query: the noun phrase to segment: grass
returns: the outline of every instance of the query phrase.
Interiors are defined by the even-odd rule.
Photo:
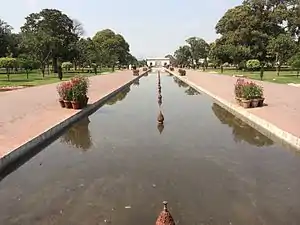
[[[49,84],[53,83],[60,82],[57,75],[52,73],[48,74],[46,71],[44,78],[42,75],[39,71],[32,71],[29,75],[29,79],[27,79],[26,73],[10,74],[10,81],[7,80],[7,75],[5,74],[0,74],[0,87],[11,86],[33,86]],[[68,80],[77,75],[82,74],[86,76],[95,76],[95,74],[93,73],[80,73],[80,71],[76,72],[68,73],[63,73],[63,79],[64,81]],[[101,74],[104,73],[111,72],[111,69],[106,68],[101,70]],[[98,71],[98,75],[100,75],[100,71]]]
[[[298,79],[297,77],[297,72],[295,71],[281,71],[279,76],[278,77],[276,71],[265,71],[264,74],[263,81],[267,81],[269,82],[285,84],[292,83],[300,84],[300,75]],[[223,74],[232,76],[233,75],[243,75],[251,79],[258,80],[260,80],[260,72],[258,71],[253,72],[245,71],[245,72],[232,69],[224,69],[224,70]],[[206,71],[210,72],[214,72],[220,74],[222,72],[218,69],[209,69]]]

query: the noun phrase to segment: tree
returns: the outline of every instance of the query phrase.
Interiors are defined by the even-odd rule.
[[[101,64],[104,63],[111,66],[113,71],[114,71],[115,65],[118,63],[122,64],[127,62],[126,61],[126,57],[128,56],[129,50],[129,45],[125,40],[122,35],[118,34],[115,34],[112,30],[106,29],[96,33],[92,40],[94,44],[95,47],[98,60],[101,60]]]
[[[59,57],[64,57],[68,52],[70,44],[78,40],[78,34],[75,26],[74,21],[60,11],[55,9],[44,9],[38,13],[33,13],[26,17],[26,23],[21,27],[21,31],[27,35],[31,35],[32,36],[37,35],[41,36],[48,37],[47,44],[51,53],[52,61],[53,65],[53,69],[56,74],[57,70],[57,63]]]
[[[16,67],[17,65],[17,59],[15,58],[7,57],[3,57],[1,58],[0,59],[0,68],[4,68],[6,69],[8,81],[10,81],[10,70]]]
[[[10,41],[11,35],[12,27],[5,22],[0,19],[0,57],[3,57],[7,55],[7,53]]]
[[[40,31],[35,33],[33,32],[24,32],[22,35],[22,46],[30,56],[32,60],[36,61],[39,63],[40,67],[43,77],[44,77],[45,73],[45,68],[48,63],[52,53],[53,49],[53,43],[51,39],[52,37],[47,34],[47,33]]]
[[[268,54],[267,48],[272,37],[276,37],[280,34],[284,33],[285,29],[283,25],[286,18],[287,7],[285,6],[286,1],[278,0],[267,1],[257,0],[245,0],[242,5],[229,9],[216,25],[216,30],[218,34],[222,35],[221,40],[226,44],[231,44],[235,46],[242,46],[250,49],[250,57],[258,59],[262,64],[263,69],[264,64],[271,60]]]
[[[183,66],[184,67],[189,66],[192,62],[192,57],[190,49],[190,47],[186,45],[182,46],[180,46],[178,50],[175,51],[174,55],[176,59],[177,65]]]
[[[292,57],[289,61],[289,65],[293,68],[296,69],[297,73],[297,78],[299,77],[300,67],[300,53],[298,53]]]
[[[168,55],[166,55],[165,58],[168,58],[170,61],[171,66],[174,66],[176,64],[176,60],[174,56],[170,54]]]
[[[209,45],[204,39],[196,37],[192,37],[188,39],[185,41],[189,44],[192,58],[194,62],[192,63],[196,63],[196,66],[199,67],[199,65],[200,59],[204,59],[204,62],[206,66],[207,64],[207,58],[209,53],[210,47]]]
[[[39,66],[38,62],[35,61],[25,57],[24,55],[23,58],[18,58],[19,66],[25,70],[26,72],[26,76],[28,80],[29,78],[29,71],[34,70],[32,69],[37,69]]]
[[[294,54],[297,47],[296,43],[292,37],[288,34],[280,34],[279,36],[275,37],[272,38],[269,43],[268,48],[269,53],[275,57],[276,58],[277,72],[278,77],[279,75],[282,64],[286,63],[289,58]]]

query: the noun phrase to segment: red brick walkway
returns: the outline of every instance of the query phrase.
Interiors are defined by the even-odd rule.
[[[48,85],[40,86],[7,92],[0,92],[0,104],[1,108],[0,113],[0,158],[4,156],[13,150],[57,124],[75,114],[76,110],[62,109],[57,101],[58,97],[56,90],[57,84],[52,84]],[[131,71],[124,71],[111,74],[92,77],[90,79],[89,103],[93,103],[128,82],[134,79]]]
[[[300,138],[300,87],[295,87],[283,84],[279,84],[264,82],[257,81],[257,83],[263,86],[264,90],[264,94],[266,99],[265,102],[268,106],[260,108],[250,109],[248,111],[259,117],[273,124],[279,128],[292,134]],[[187,71],[187,75],[186,77],[188,80],[205,89],[229,102],[235,102],[233,89],[237,78],[223,75],[213,74],[190,70],[192,71]]]

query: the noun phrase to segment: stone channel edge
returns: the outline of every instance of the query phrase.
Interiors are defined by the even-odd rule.
[[[78,111],[77,113],[62,121],[57,124],[55,124],[50,128],[46,130],[42,133],[38,135],[24,144],[11,151],[11,152],[4,156],[0,160],[0,173],[4,171],[8,167],[16,162],[20,159],[33,151],[41,145],[45,145],[45,143],[50,141],[50,145],[52,139],[57,136],[65,130],[70,127],[75,123],[86,116],[90,115],[103,105],[108,99],[112,97],[119,92],[123,90],[123,89],[142,77],[151,70],[146,71],[142,71],[140,75],[135,77],[128,82],[118,87],[113,91],[107,94],[92,104],[83,109]]]
[[[288,132],[283,130],[271,123],[253,114],[247,110],[233,103],[227,101],[218,96],[213,94],[209,91],[199,86],[185,78],[171,71],[166,69],[166,71],[179,79],[200,92],[204,93],[209,96],[219,105],[223,108],[255,129],[256,129],[268,137],[276,141],[285,146],[294,148],[298,151],[300,151],[300,138]]]

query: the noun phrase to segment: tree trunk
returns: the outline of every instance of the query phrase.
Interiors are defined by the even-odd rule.
[[[54,73],[58,73],[58,61],[57,57],[53,57],[52,61],[53,67],[53,71]]]
[[[223,65],[221,65],[221,72],[223,75],[224,70]]]
[[[9,68],[6,68],[7,74],[7,78],[9,82],[10,80],[10,73]]]
[[[279,76],[280,75],[281,65],[278,65],[276,68],[277,72],[277,76]]]
[[[43,78],[45,77],[45,65],[42,65],[41,70]]]
[[[77,70],[77,63],[78,62],[74,61],[74,67],[75,73]]]
[[[48,75],[50,75],[50,65],[48,63],[47,70]]]
[[[29,78],[29,73],[27,69],[26,70],[27,81]]]
[[[299,77],[299,73],[300,71],[298,69],[297,74],[297,79]]]
[[[263,80],[264,72],[264,67],[263,64],[260,70],[260,79]]]
[[[112,67],[112,72],[116,71],[115,70],[115,64],[113,64]]]

